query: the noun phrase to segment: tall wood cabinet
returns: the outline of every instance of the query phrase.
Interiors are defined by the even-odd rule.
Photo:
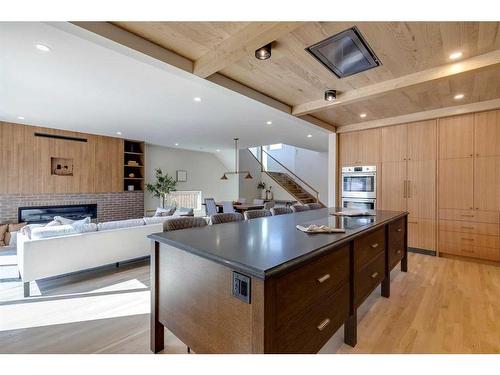
[[[343,133],[339,135],[339,162],[341,166],[366,165],[373,165],[380,162],[380,139],[381,129],[373,129],[369,130],[347,133]]]
[[[439,252],[492,260],[500,260],[499,233],[500,189],[500,110],[452,117],[439,120],[439,181],[438,188],[439,222]]]
[[[436,120],[431,120],[382,128],[381,133],[381,157],[382,161],[381,176],[382,180],[381,187],[381,201],[379,207],[386,210],[408,211],[410,213],[408,221],[408,246],[432,251],[436,250],[436,212],[435,208],[436,196],[435,190],[436,184]]]

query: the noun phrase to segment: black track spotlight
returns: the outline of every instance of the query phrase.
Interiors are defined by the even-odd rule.
[[[268,44],[260,48],[255,51],[255,57],[260,60],[266,60],[270,58],[271,56],[271,51],[272,47],[271,43]]]
[[[337,94],[336,90],[330,89],[329,89],[325,91],[324,96],[325,101],[334,101],[336,99],[337,95]]]

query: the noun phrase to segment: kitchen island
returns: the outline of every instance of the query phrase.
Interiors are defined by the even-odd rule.
[[[390,271],[400,262],[402,271],[407,271],[407,212],[376,211],[374,216],[358,217],[340,217],[332,215],[336,207],[297,213],[150,235],[153,242],[151,262],[151,351],[158,352],[164,349],[164,327],[197,353],[316,353],[340,327],[344,324],[344,341],[351,346],[356,345],[357,331],[356,310],[377,286],[381,284],[381,294],[388,298],[390,294]],[[313,224],[345,228],[345,233],[325,234],[307,234],[296,229],[297,224],[305,226]]]

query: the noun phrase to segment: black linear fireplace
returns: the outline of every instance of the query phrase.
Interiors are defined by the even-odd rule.
[[[52,221],[55,216],[60,216],[74,220],[80,220],[89,217],[93,219],[97,218],[97,204],[80,204],[76,205],[43,206],[23,207],[18,207],[18,222],[37,223],[44,223]]]

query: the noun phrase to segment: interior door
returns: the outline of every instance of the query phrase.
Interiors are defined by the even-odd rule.
[[[399,125],[397,126],[391,126],[382,128],[381,133],[382,145],[382,149],[381,154],[382,162],[403,161],[407,159],[407,125]]]
[[[439,208],[465,209],[468,210],[473,209],[473,191],[474,187],[473,178],[473,158],[463,158],[439,160],[439,173],[438,196]]]
[[[385,210],[405,211],[407,209],[406,200],[406,163],[405,161],[400,161],[396,162],[388,162],[382,163],[382,205]]]
[[[500,156],[495,156],[493,157],[476,157],[474,163],[474,208],[477,210],[484,210],[489,211],[500,210]]]
[[[416,161],[412,160],[408,161],[407,184],[407,204],[410,215],[420,218],[431,219],[435,219],[436,189],[436,160],[428,160]]]

